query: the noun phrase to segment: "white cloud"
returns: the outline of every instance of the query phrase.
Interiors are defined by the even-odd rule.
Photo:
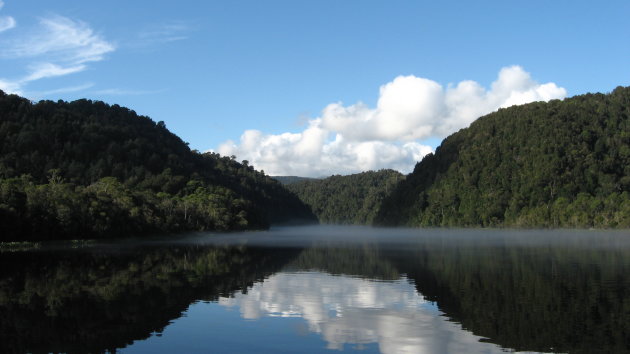
[[[67,93],[83,91],[90,88],[95,85],[92,83],[87,83],[78,85],[59,88],[51,90],[43,91],[29,91],[29,97],[34,100],[38,100],[42,98],[47,96],[54,95],[62,93]]]
[[[181,21],[171,21],[169,22],[151,26],[146,28],[138,34],[136,40],[130,44],[134,46],[139,47],[146,47],[159,44],[185,40],[189,38],[188,33],[193,29],[189,24]]]
[[[468,125],[477,118],[503,107],[537,101],[566,98],[566,90],[553,83],[540,84],[532,79],[531,75],[517,65],[500,69],[498,77],[489,90],[474,81],[465,81],[445,87],[432,80],[413,76],[400,76],[380,87],[380,94],[376,107],[372,108],[361,102],[346,107],[341,102],[331,104],[324,108],[320,117],[310,120],[307,128],[300,133],[266,134],[256,130],[248,130],[241,137],[240,142],[227,141],[219,146],[218,152],[225,155],[235,155],[240,159],[246,159],[257,168],[265,170],[270,175],[322,176],[337,173],[343,174],[354,173],[371,169],[392,168],[405,173],[410,172],[416,162],[431,151],[430,147],[422,144],[422,140],[434,137],[442,138]]]
[[[348,174],[368,170],[373,170],[387,167],[403,171],[408,171],[410,166],[427,154],[432,151],[431,147],[414,142],[398,143],[392,143],[377,141],[348,141],[340,134],[336,134],[331,142],[327,140],[331,133],[321,128],[321,120],[316,119],[310,122],[310,127],[300,133],[287,133],[276,135],[266,135],[256,130],[248,130],[241,136],[240,144],[230,141],[223,144],[219,147],[218,152],[226,156],[234,155],[248,160],[257,168],[265,170],[267,174],[274,175],[325,176],[335,173]]]
[[[346,107],[338,103],[329,105],[323,112],[323,128],[340,133],[349,139],[359,141],[371,140],[394,141],[408,141],[427,138],[433,136],[444,137],[470,124],[474,119],[503,107],[537,101],[545,101],[566,96],[566,90],[551,83],[540,85],[526,72],[519,65],[502,68],[497,79],[488,91],[474,81],[463,81],[454,86],[450,85],[444,88],[436,82],[428,79],[411,76],[400,76],[380,88],[380,96],[376,109],[371,109],[360,103]]]
[[[5,31],[13,28],[16,26],[16,22],[14,18],[9,16],[5,17],[0,17],[0,32],[4,32]]]
[[[12,93],[20,95],[22,94],[21,90],[21,86],[19,83],[12,81],[8,80],[0,79],[0,90],[1,90],[7,93]]]
[[[13,58],[47,56],[56,60],[74,64],[104,60],[105,54],[115,50],[115,46],[111,43],[106,41],[92,30],[87,24],[81,21],[75,21],[62,16],[55,16],[48,18],[42,18],[39,22],[40,28],[26,36],[13,41],[12,45],[2,51],[3,56]]]
[[[50,63],[40,63],[35,65],[31,66],[31,73],[26,77],[22,79],[22,82],[26,82],[38,80],[40,79],[66,75],[82,71],[87,67],[81,64],[79,65],[68,67],[62,67],[56,64]]]
[[[30,82],[43,79],[67,75],[87,70],[87,63],[103,60],[106,54],[115,50],[115,46],[94,32],[90,26],[84,22],[74,20],[60,16],[53,16],[40,19],[38,27],[26,31],[9,38],[3,39],[0,43],[0,58],[7,60],[19,60],[26,61],[25,68],[26,74],[20,78],[11,80],[5,79],[0,80],[0,88],[9,92],[18,93]]]
[[[3,16],[1,17],[0,18],[0,33],[16,27],[17,24],[14,18],[10,16]],[[4,6],[4,2],[0,0],[0,11]]]

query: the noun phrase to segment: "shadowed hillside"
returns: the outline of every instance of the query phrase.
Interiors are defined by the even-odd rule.
[[[336,175],[323,179],[305,180],[287,185],[288,189],[296,194],[305,204],[309,205],[321,223],[340,224],[371,224],[384,198],[393,190],[398,182],[404,178],[399,172],[391,170],[379,170],[344,176]]]

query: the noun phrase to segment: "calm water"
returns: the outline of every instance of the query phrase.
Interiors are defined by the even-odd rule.
[[[276,228],[271,231],[223,235],[195,234],[168,240],[118,241],[81,244],[46,244],[31,250],[2,249],[0,256],[0,353],[41,352],[105,352],[144,353],[167,352],[205,353],[302,352],[350,351],[396,353],[486,353],[516,351],[569,352],[630,352],[630,231],[413,230],[318,226],[314,227]]]

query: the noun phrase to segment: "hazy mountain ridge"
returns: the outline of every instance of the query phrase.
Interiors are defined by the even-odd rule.
[[[560,101],[540,102],[506,108],[480,118],[468,127],[446,138],[433,154],[427,155],[384,202],[375,220],[377,224],[417,226],[474,226],[557,227],[630,227],[630,88],[619,87],[609,94],[585,94]]]

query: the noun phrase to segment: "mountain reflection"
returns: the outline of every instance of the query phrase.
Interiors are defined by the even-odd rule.
[[[291,249],[281,249],[273,253],[244,247],[200,247],[194,246],[128,247],[123,244],[82,250],[65,249],[61,250],[6,253],[0,253],[0,353],[96,352],[111,351],[126,347],[134,341],[147,339],[154,333],[160,333],[175,319],[179,318],[191,303],[198,300],[211,301],[244,289],[276,271],[297,253]]]
[[[245,293],[240,293],[230,297],[220,297],[219,304],[228,307],[238,307],[244,319],[257,319],[263,316],[300,317],[307,321],[309,330],[321,335],[328,345],[328,349],[343,349],[345,344],[359,345],[377,342],[382,353],[412,353],[501,352],[497,346],[479,342],[480,338],[462,330],[460,325],[446,320],[432,304],[422,298],[416,291],[413,285],[405,278],[393,281],[376,281],[354,277],[338,276],[317,272],[277,273],[254,285]]]

